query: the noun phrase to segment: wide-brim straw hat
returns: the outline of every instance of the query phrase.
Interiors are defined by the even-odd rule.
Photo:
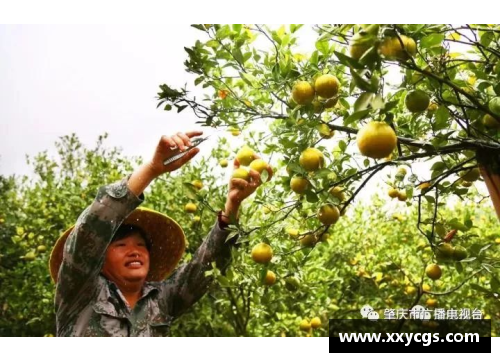
[[[138,207],[124,220],[123,224],[133,225],[141,228],[150,240],[151,244],[149,249],[150,259],[150,268],[146,281],[162,281],[174,271],[184,252],[186,245],[186,240],[185,235],[182,229],[176,221],[166,215],[150,209],[142,207]],[[64,246],[67,239],[75,225],[66,230],[56,242],[51,254],[49,262],[50,273],[53,281],[57,283],[58,273],[62,262]]]

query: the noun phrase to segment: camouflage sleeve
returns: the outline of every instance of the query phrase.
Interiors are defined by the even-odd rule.
[[[193,259],[188,263],[183,265],[176,270],[172,276],[162,283],[162,292],[160,303],[160,307],[163,313],[175,318],[184,312],[197,301],[206,293],[213,278],[205,276],[205,272],[212,269],[212,263],[216,262],[217,268],[223,271],[228,267],[231,259],[231,248],[237,239],[237,235],[225,241],[231,231],[227,229],[221,229],[220,224],[217,222],[213,227],[207,237],[194,254]]]
[[[127,216],[144,201],[144,195],[136,196],[127,187],[128,177],[115,183],[99,188],[96,198],[90,206],[85,209],[78,219],[65,244],[62,263],[59,271],[55,302],[58,320],[64,324],[77,317],[78,313],[87,305],[96,292],[99,274],[105,259],[105,252],[116,230]]]

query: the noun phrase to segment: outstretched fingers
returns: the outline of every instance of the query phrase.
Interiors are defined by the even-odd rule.
[[[186,132],[185,135],[190,138],[200,136],[203,134],[203,131],[188,131],[190,132]]]

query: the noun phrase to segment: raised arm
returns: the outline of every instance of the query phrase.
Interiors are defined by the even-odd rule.
[[[212,263],[215,262],[218,268],[224,271],[230,263],[231,248],[237,240],[237,236],[226,240],[230,232],[225,226],[237,220],[239,208],[244,199],[251,195],[262,183],[260,175],[257,171],[250,170],[250,180],[236,179],[231,179],[229,183],[229,189],[226,204],[217,221],[204,241],[195,253],[190,262],[178,268],[172,276],[162,283],[161,289],[162,297],[160,303],[160,309],[169,316],[175,318],[184,312],[206,293],[213,278],[205,276],[205,272],[212,269]],[[268,175],[272,177],[272,168],[267,167]],[[239,163],[235,159],[234,168],[239,168]]]

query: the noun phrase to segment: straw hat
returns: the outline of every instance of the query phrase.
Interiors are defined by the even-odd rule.
[[[163,281],[168,275],[172,273],[182,256],[184,252],[186,244],[186,239],[183,231],[176,221],[166,215],[144,207],[138,207],[124,220],[123,224],[128,224],[138,226],[144,231],[151,241],[150,254],[150,268],[147,281]],[[74,226],[65,231],[61,237],[56,242],[51,254],[49,262],[50,272],[53,281],[57,282],[58,273],[63,257],[63,252],[65,243]]]

